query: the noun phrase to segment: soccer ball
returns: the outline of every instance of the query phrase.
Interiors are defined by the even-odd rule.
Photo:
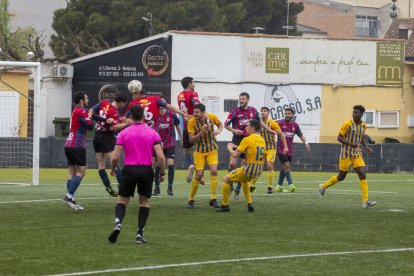
[[[140,92],[141,91],[143,86],[142,87],[142,83],[138,80],[133,80],[129,82],[128,86],[128,90],[132,93]]]

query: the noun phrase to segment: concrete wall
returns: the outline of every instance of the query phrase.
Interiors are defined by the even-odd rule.
[[[376,144],[371,146],[373,150],[373,154],[368,156],[364,154],[368,172],[407,173],[414,173],[414,144]],[[317,144],[311,144],[311,152],[307,152],[303,144],[295,144],[295,154],[292,163],[293,170],[298,171],[315,171],[336,172],[338,169],[338,160],[340,149],[339,144],[325,144],[319,143]],[[64,138],[58,138],[50,137],[41,139],[40,160],[40,166],[43,168],[63,168],[67,166],[66,159],[64,153]],[[229,157],[226,147],[227,142],[219,142],[219,169],[227,169]],[[89,168],[97,169],[97,163],[95,158],[91,139],[87,139],[87,158]],[[183,157],[180,143],[176,149],[176,169],[183,169]],[[274,168],[278,168],[280,164],[277,160]]]

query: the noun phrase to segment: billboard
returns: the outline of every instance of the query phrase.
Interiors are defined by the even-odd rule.
[[[402,85],[402,71],[404,59],[404,42],[366,41],[344,40],[298,39],[243,38],[242,49],[243,68],[242,77],[242,82],[262,82],[272,84],[329,84],[352,85],[368,85],[385,84]]]
[[[127,85],[131,80],[136,79],[140,80],[143,84],[143,91],[150,95],[163,95],[169,102],[171,95],[171,59],[172,39],[166,40],[162,38],[151,41],[129,47],[121,48],[119,50],[82,60],[73,63],[74,68],[73,87],[72,92],[80,91],[84,91],[88,94],[90,101],[90,106],[98,102],[98,92],[101,86],[108,83],[114,84],[122,92],[127,92]]]

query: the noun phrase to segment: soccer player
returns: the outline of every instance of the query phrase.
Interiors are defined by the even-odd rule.
[[[194,200],[199,184],[204,185],[204,169],[206,162],[209,167],[211,176],[211,184],[210,182],[211,195],[209,205],[218,208],[219,206],[216,197],[218,186],[217,166],[218,164],[218,145],[215,137],[222,132],[223,126],[216,115],[205,112],[205,105],[199,103],[194,106],[193,118],[188,122],[188,130],[190,142],[195,144],[194,159],[196,173],[192,181],[187,207],[190,209],[194,209]],[[217,129],[213,128],[217,125]]]
[[[272,186],[274,178],[274,172],[273,168],[276,155],[276,139],[275,135],[272,135],[268,130],[261,128],[260,135],[264,138],[266,145],[264,153],[266,161],[268,176],[268,184],[267,193],[272,195],[273,191]],[[288,148],[286,144],[286,140],[285,136],[281,130],[280,126],[276,122],[269,118],[269,107],[262,107],[260,111],[261,119],[270,129],[274,131],[278,134],[279,138],[284,146],[282,151],[284,155],[288,152]],[[257,177],[251,181],[250,186],[250,192],[254,192],[256,189],[255,185],[257,180]]]
[[[289,185],[289,192],[295,192],[296,188],[293,184],[293,182],[290,170],[290,165],[292,161],[293,155],[293,140],[295,133],[305,145],[307,151],[310,151],[310,147],[305,137],[301,131],[299,125],[293,120],[295,111],[291,108],[285,108],[285,118],[277,122],[281,128],[283,133],[285,134],[288,148],[288,154],[280,154],[280,152],[283,147],[283,145],[279,139],[277,146],[278,158],[281,163],[281,170],[279,174],[278,184],[276,187],[276,192],[282,192],[283,188],[282,185],[285,177],[286,177]]]
[[[119,188],[117,203],[115,207],[115,226],[108,238],[109,242],[115,243],[121,230],[122,224],[130,198],[134,193],[136,186],[139,196],[138,227],[136,238],[136,243],[146,243],[143,232],[149,215],[149,200],[151,196],[153,177],[154,179],[154,172],[152,168],[152,158],[154,150],[159,161],[160,171],[160,182],[165,175],[165,159],[161,145],[161,139],[157,132],[143,123],[144,111],[140,105],[136,105],[131,108],[131,113],[134,123],[119,133],[113,155],[111,167],[111,175],[115,176],[115,171],[123,151],[124,153],[124,167],[122,171],[122,181]]]
[[[268,128],[268,126],[263,123],[258,112],[255,108],[248,105],[250,97],[248,93],[242,92],[239,96],[239,106],[231,110],[224,124],[227,130],[233,133],[232,142],[234,145],[238,146],[246,135],[247,135],[246,128],[247,123],[251,120],[254,119],[258,120],[263,128],[267,130],[276,136],[276,132]],[[229,172],[236,168],[237,158],[230,155],[229,168]],[[238,183],[237,187],[236,187],[234,196],[236,200],[239,198],[241,183]],[[246,158],[243,153],[240,157],[242,159]],[[233,189],[233,185],[231,182],[231,192]]]
[[[248,122],[246,126],[246,131],[247,137],[243,139],[238,147],[232,143],[228,144],[227,148],[231,156],[237,158],[244,152],[246,155],[246,161],[244,165],[230,172],[230,173],[223,177],[222,188],[222,206],[216,211],[223,212],[229,212],[230,210],[229,202],[230,192],[230,184],[233,182],[241,182],[243,191],[245,195],[248,209],[248,212],[254,212],[254,208],[252,204],[252,200],[248,184],[248,182],[255,178],[259,177],[262,171],[264,160],[265,142],[263,138],[259,133],[261,124],[260,121],[253,119]],[[236,146],[237,150],[233,150]]]
[[[155,130],[160,136],[162,140],[162,145],[164,154],[167,159],[168,171],[168,183],[167,194],[171,196],[173,195],[173,183],[175,171],[174,168],[175,151],[176,143],[176,134],[175,129],[182,140],[182,135],[180,125],[180,121],[177,116],[177,115],[170,111],[165,109],[164,107],[160,107],[158,119],[155,122]],[[152,195],[157,195],[160,193],[159,180],[158,176],[159,174],[159,166],[157,166],[155,172],[155,188]]]
[[[169,110],[181,115],[184,118],[188,119],[189,115],[183,112],[175,106],[172,106],[165,101],[164,101],[158,96],[146,96],[142,90],[132,93],[133,100],[129,103],[127,110],[126,117],[127,119],[130,115],[129,109],[130,110],[132,106],[137,105],[141,105],[144,110],[144,121],[149,127],[154,128],[154,121],[158,118],[159,114],[159,107],[164,107]]]
[[[95,155],[98,163],[98,172],[107,192],[113,197],[117,197],[117,194],[111,185],[106,169],[106,163],[107,161],[111,162],[112,154],[116,143],[115,126],[120,122],[119,113],[119,109],[125,106],[127,99],[125,95],[119,93],[115,86],[110,84],[106,84],[99,90],[100,102],[91,109],[94,113],[103,119],[103,121],[98,121],[95,127],[95,133],[93,141],[93,146],[95,151]],[[118,94],[113,102],[106,100],[102,95],[107,92],[113,92]],[[120,168],[117,169],[117,178],[119,185],[121,182],[121,178],[122,174]]]
[[[69,207],[75,210],[83,210],[84,208],[75,201],[74,195],[85,175],[86,167],[86,136],[87,130],[93,130],[93,124],[91,118],[92,114],[88,112],[85,107],[88,103],[88,96],[83,92],[76,92],[73,96],[73,101],[75,106],[71,116],[70,131],[65,143],[65,155],[67,159],[69,176],[66,183],[67,191],[66,195],[63,199]]]
[[[368,153],[372,154],[372,149],[367,146],[363,137],[367,128],[365,123],[361,119],[365,109],[362,105],[354,105],[352,115],[353,119],[346,122],[341,126],[337,139],[341,144],[341,148],[339,164],[339,171],[338,175],[334,176],[324,183],[319,186],[319,192],[322,199],[324,197],[326,189],[338,182],[344,180],[348,172],[351,165],[357,173],[360,180],[360,186],[362,194],[362,206],[364,209],[375,206],[377,202],[368,200],[368,187],[365,170],[365,163],[362,156],[360,145],[361,144]]]
[[[177,98],[178,104],[179,109],[184,112],[190,115],[193,115],[194,105],[200,102],[199,98],[198,93],[194,91],[195,87],[195,83],[193,77],[185,77],[181,80],[181,84],[184,90],[178,94]],[[187,183],[190,183],[192,179],[195,167],[194,168],[192,157],[192,148],[193,144],[189,142],[188,126],[188,122],[184,119],[183,126],[183,136],[182,143],[184,154],[184,167],[187,168],[187,175],[186,179]]]

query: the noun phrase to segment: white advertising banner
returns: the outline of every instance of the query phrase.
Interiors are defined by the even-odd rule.
[[[302,131],[309,142],[319,142],[320,126],[321,98],[321,86],[317,85],[273,85],[251,84],[242,84],[241,88],[243,92],[248,92],[250,96],[250,100],[249,105],[253,106],[260,111],[260,108],[265,106],[269,108],[271,118],[276,121],[284,118],[284,110],[287,106],[292,108],[296,111],[295,118],[296,122],[300,125]],[[296,138],[295,141],[301,141]]]
[[[265,82],[271,84],[294,84],[298,83],[305,84],[323,84],[364,85],[375,85],[377,82],[377,41],[335,40],[299,39],[295,38],[285,39],[263,38],[243,38],[242,43],[243,64],[242,77],[243,82]]]

